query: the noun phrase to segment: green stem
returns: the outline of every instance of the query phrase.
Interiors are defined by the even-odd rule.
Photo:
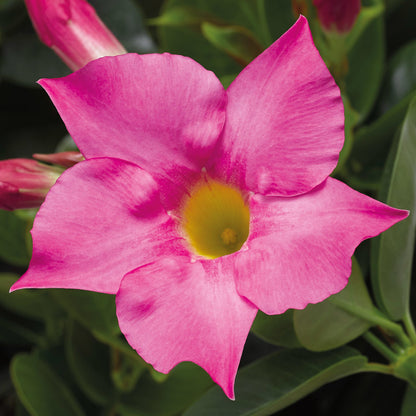
[[[362,370],[365,372],[375,372],[384,374],[393,375],[394,374],[394,370],[392,366],[376,363],[367,363]]]
[[[262,30],[263,38],[263,39],[267,46],[271,44],[274,41],[271,37],[268,25],[266,12],[265,7],[265,1],[263,0],[257,0],[257,7],[260,26]]]
[[[406,348],[412,345],[409,339],[406,335],[401,326],[391,321],[382,314],[382,312],[375,308],[371,310],[362,308],[356,305],[348,303],[338,299],[333,299],[332,303],[348,312],[369,322],[374,325],[379,326],[391,333],[402,345],[405,349]]]
[[[410,313],[409,309],[407,308],[405,315],[403,318],[403,322],[407,332],[413,344],[416,344],[416,330],[412,319]]]
[[[382,341],[369,331],[362,335],[365,340],[375,349],[387,359],[391,362],[396,362],[399,356],[395,353],[385,344]]]

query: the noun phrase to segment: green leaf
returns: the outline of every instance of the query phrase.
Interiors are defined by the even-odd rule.
[[[25,221],[20,218],[13,212],[0,210],[0,258],[9,263],[18,266],[25,266],[29,263],[30,257],[27,249],[26,236],[30,226],[28,221]]]
[[[202,34],[215,46],[219,49],[225,52],[243,66],[245,66],[261,53],[264,49],[251,31],[241,26],[219,26],[206,22],[201,25]]]
[[[372,284],[377,303],[393,320],[402,319],[409,309],[409,296],[412,264],[413,260],[416,219],[415,213],[416,195],[416,98],[410,104],[397,144],[392,150],[386,168],[380,196],[381,200],[394,207],[410,210],[410,216],[383,233],[373,241],[371,256],[372,266]]]
[[[356,133],[348,165],[349,172],[348,181],[353,187],[357,186],[362,188],[375,189],[379,189],[383,170],[396,132],[403,121],[410,103],[412,96],[408,96],[373,123],[367,126],[360,128]]]
[[[372,325],[369,322],[350,313],[337,305],[346,303],[353,308],[358,307],[362,310],[366,310],[371,313],[374,307],[368,292],[359,266],[353,257],[352,270],[347,287],[339,293],[332,296],[320,303],[308,305],[304,310],[296,310],[294,314],[294,325],[297,337],[302,345],[306,348],[313,351],[323,351],[335,348],[344,345],[362,334]]]
[[[239,371],[236,382],[236,402],[230,401],[218,387],[211,389],[184,413],[184,416],[252,416],[269,415],[295,402],[325,384],[343,377],[362,371],[368,359],[351,348],[344,347],[339,349],[323,353],[314,353],[299,349],[283,350],[255,362]]]
[[[177,415],[187,408],[211,386],[212,382],[210,378],[204,370],[192,363],[188,362],[179,364],[170,372],[168,377],[162,382],[155,381],[153,376],[148,372],[141,377],[132,393],[120,397],[120,404],[118,409],[123,416],[164,416]]]
[[[360,114],[361,120],[365,119],[371,110],[377,97],[381,83],[383,74],[385,54],[384,39],[384,28],[383,17],[381,16],[372,21],[365,29],[348,54],[349,71],[345,79],[346,85],[346,92],[353,109]]]
[[[110,352],[108,347],[98,342],[88,331],[78,324],[72,322],[67,333],[66,345],[65,348],[67,360],[73,375],[79,386],[90,400],[100,405],[105,405],[113,400],[114,392],[114,387],[110,375],[111,371],[110,360]]]
[[[414,416],[416,413],[416,389],[409,385],[407,388],[402,404],[400,415],[401,416]]]
[[[120,332],[116,316],[114,295],[111,295],[87,291],[62,289],[49,290],[53,297],[67,312],[70,316],[90,330],[95,330],[110,335],[118,335]]]
[[[294,330],[293,317],[293,310],[289,310],[284,313],[279,315],[267,315],[259,311],[251,329],[255,335],[269,343],[290,348],[295,348],[301,346]]]
[[[409,95],[416,90],[416,41],[412,41],[400,49],[389,62],[383,84],[382,94],[380,98],[379,111],[383,113],[389,110]]]
[[[38,358],[34,356],[26,354],[18,354],[13,359],[11,365],[11,377],[19,398],[25,407],[32,416],[85,416],[84,412],[68,388],[56,373],[55,374],[49,366]]]
[[[244,27],[254,34],[256,39],[262,39],[263,34],[260,26],[255,2],[251,0],[242,0],[238,2],[231,0],[169,0],[164,3],[160,20],[166,20],[170,16],[175,16],[176,21],[189,21],[188,26],[158,26],[162,49],[171,52],[191,57],[208,69],[213,71],[220,77],[241,72],[241,66],[221,49],[215,46],[202,35],[198,21],[202,23],[201,16],[207,16],[204,21],[216,25]],[[189,17],[194,13],[194,18]]]

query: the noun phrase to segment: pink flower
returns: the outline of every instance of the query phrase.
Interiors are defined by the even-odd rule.
[[[0,161],[0,209],[9,210],[13,210],[23,208],[32,208],[39,207],[44,200],[46,194],[62,172],[62,169],[42,164],[30,159],[9,159]]]
[[[119,55],[127,52],[98,17],[90,4],[84,0],[25,0],[30,17],[41,41],[54,50],[57,55],[73,70],[77,70],[92,60],[105,56]]]
[[[343,142],[344,115],[339,90],[314,46],[306,19],[301,17],[293,27],[242,71],[226,92],[216,76],[189,58],[166,54],[138,55],[134,54],[98,59],[68,77],[41,81],[86,159],[66,171],[49,193],[35,220],[33,231],[34,249],[29,271],[11,288],[75,288],[115,294],[120,329],[137,352],[157,370],[166,374],[180,361],[192,361],[205,369],[230,398],[234,398],[234,380],[246,338],[258,308],[269,314],[279,314],[290,308],[303,308],[309,303],[316,303],[344,288],[350,274],[352,253],[362,240],[376,235],[407,216],[407,212],[394,209],[357,192],[327,175],[335,168]]]
[[[318,17],[323,27],[327,30],[334,30],[342,33],[350,31],[355,22],[356,18],[357,18],[361,8],[361,0],[313,0],[313,3],[317,10]]]

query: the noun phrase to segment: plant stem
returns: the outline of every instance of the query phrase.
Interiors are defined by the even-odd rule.
[[[409,339],[405,333],[400,325],[395,323],[391,321],[382,314],[382,312],[375,308],[372,310],[365,309],[360,307],[338,299],[333,299],[332,303],[348,312],[369,322],[375,325],[382,327],[388,331],[401,343],[404,348],[406,348],[412,345]]]
[[[407,308],[405,315],[403,318],[403,322],[407,332],[413,344],[416,344],[416,331],[409,309]]]
[[[399,356],[395,353],[385,344],[377,337],[369,331],[362,335],[365,340],[375,349],[387,359],[391,362],[396,362]]]
[[[369,363],[364,366],[363,371],[368,372],[375,372],[384,374],[393,375],[394,374],[394,370],[391,366],[377,363]]]

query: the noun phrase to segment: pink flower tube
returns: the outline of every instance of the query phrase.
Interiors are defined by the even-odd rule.
[[[313,3],[317,10],[319,20],[324,28],[329,31],[334,30],[343,33],[350,31],[356,20],[361,8],[361,0],[313,0]]]
[[[61,166],[67,168],[71,167],[84,159],[83,155],[79,152],[75,151],[64,151],[66,152],[61,152],[50,154],[33,154],[33,158],[40,161],[45,162],[52,164]]]
[[[44,200],[46,194],[62,172],[62,169],[60,169],[42,164],[30,159],[9,159],[0,161],[0,209],[9,210],[13,210],[23,208],[32,208],[39,207]]]
[[[92,60],[105,56],[111,56],[127,53],[123,47],[98,17],[90,4],[84,0],[25,0],[28,11],[33,24],[42,42],[54,50],[65,63],[73,70],[77,70]]]
[[[126,55],[95,60],[67,77],[39,81],[50,96],[74,140],[86,159],[65,171],[48,194],[35,220],[33,231],[33,256],[28,271],[10,288],[73,288],[115,294],[119,326],[133,348],[158,371],[167,373],[181,361],[191,361],[204,368],[230,399],[234,397],[234,381],[246,338],[258,309],[268,314],[281,314],[289,308],[302,309],[309,303],[319,302],[344,288],[351,272],[351,257],[360,242],[376,235],[408,216],[408,212],[392,208],[356,191],[329,176],[336,165],[344,139],[344,115],[340,92],[313,43],[306,19],[301,16],[296,24],[243,70],[226,91],[214,74],[188,58],[171,54]]]

